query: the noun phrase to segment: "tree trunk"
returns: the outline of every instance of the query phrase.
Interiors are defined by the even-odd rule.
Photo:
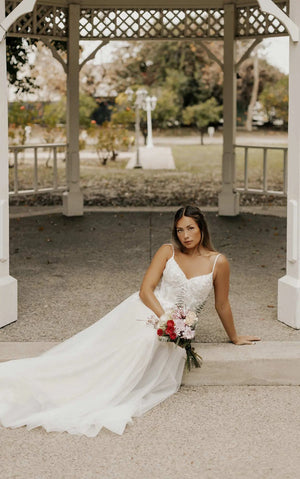
[[[202,129],[200,129],[200,133],[201,145],[204,145],[204,130]]]
[[[259,72],[258,55],[256,50],[254,57],[253,58],[253,72],[254,80],[251,98],[248,108],[247,113],[246,127],[247,131],[252,131],[253,110],[257,101],[259,85]]]

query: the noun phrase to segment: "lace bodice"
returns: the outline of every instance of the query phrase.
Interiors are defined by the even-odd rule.
[[[215,259],[213,269],[210,273],[193,277],[188,279],[176,261],[173,255],[167,262],[165,267],[160,285],[156,288],[155,292],[162,306],[165,310],[173,308],[175,306],[183,306],[194,311],[198,314],[203,307],[208,296],[213,286],[213,275],[214,269],[217,259],[220,255],[219,253]]]

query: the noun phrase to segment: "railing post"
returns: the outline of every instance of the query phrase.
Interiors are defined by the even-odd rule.
[[[55,191],[57,188],[58,183],[57,180],[57,148],[55,145],[53,148],[53,187]]]
[[[265,147],[263,149],[263,191],[266,192],[267,192],[267,182],[268,184],[267,177],[267,153],[268,149]]]
[[[244,152],[244,187],[247,192],[248,189],[248,147],[245,147]]]
[[[288,170],[287,153],[287,149],[284,149],[284,163],[283,178],[283,182],[284,186],[283,190],[284,194],[287,194],[287,188],[288,174]]]
[[[18,192],[18,151],[19,150],[15,149],[14,154],[14,193],[17,194]]]
[[[37,192],[38,192],[38,161],[37,148],[35,145],[34,150],[34,191]]]

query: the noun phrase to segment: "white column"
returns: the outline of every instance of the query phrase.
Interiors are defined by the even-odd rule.
[[[17,320],[17,281],[9,275],[9,213],[8,190],[8,109],[7,105],[8,99],[6,68],[6,43],[4,39],[0,44],[0,141],[0,328]],[[5,0],[0,0],[0,24],[5,17]]]
[[[239,194],[233,191],[235,180],[235,152],[234,148],[236,131],[236,69],[235,65],[236,61],[235,46],[235,4],[224,4],[224,69],[223,92],[223,147],[222,170],[222,189],[218,197],[219,203],[219,215],[230,216],[234,216],[239,214]]]
[[[67,216],[78,216],[83,215],[83,195],[80,189],[80,169],[79,146],[79,30],[80,6],[75,4],[69,4],[69,17],[68,22],[69,28],[67,70],[67,141],[68,145],[66,170],[67,182],[67,187],[68,191],[63,194],[63,214]]]
[[[300,329],[300,125],[299,121],[300,115],[300,93],[299,89],[300,81],[300,42],[295,43],[290,40],[290,64],[289,87],[289,123],[288,146],[288,163],[287,228],[287,246],[286,275],[279,279],[278,284],[278,320],[289,325],[296,329]],[[290,0],[290,17],[300,28],[300,12],[298,0]]]

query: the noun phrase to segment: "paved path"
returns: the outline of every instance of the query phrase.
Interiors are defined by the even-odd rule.
[[[140,163],[143,169],[175,169],[175,163],[173,157],[171,147],[155,146],[153,148],[141,147],[139,149],[139,153]],[[128,169],[133,169],[136,165],[136,154],[133,154],[126,167]]]

